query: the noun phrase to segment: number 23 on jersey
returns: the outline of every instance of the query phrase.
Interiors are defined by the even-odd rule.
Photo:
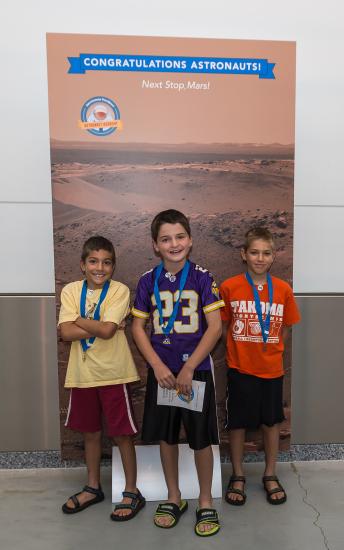
[[[198,294],[193,290],[183,290],[182,292],[179,310],[177,317],[183,317],[185,320],[175,320],[173,330],[177,333],[194,333],[198,331],[199,327],[198,302],[199,298]],[[171,316],[173,311],[174,303],[178,300],[179,290],[173,293],[170,291],[160,291],[160,298],[163,306],[162,313],[163,319],[168,320]],[[153,313],[153,322],[155,334],[162,334],[163,332],[159,322],[159,315],[158,310],[156,307]],[[151,299],[153,306],[157,306],[154,294],[152,294]]]

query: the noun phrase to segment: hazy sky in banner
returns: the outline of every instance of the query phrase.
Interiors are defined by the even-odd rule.
[[[108,143],[114,142],[121,143],[135,142],[150,143],[182,143],[186,142],[205,143],[221,142],[226,143],[294,143],[295,95],[295,43],[291,42],[139,37],[121,37],[96,35],[48,34],[48,66],[49,88],[50,134],[53,139],[79,141],[93,141],[97,138],[77,126],[82,106],[90,97],[105,96],[113,100],[119,108],[124,129],[98,139]],[[68,74],[69,64],[67,57],[78,57],[81,53],[215,57],[263,58],[276,65],[274,70],[275,80],[261,79],[255,75],[227,75],[93,71],[81,75]],[[143,87],[143,81],[157,83],[169,81],[181,83],[195,82],[209,84],[209,89],[191,89],[181,90]]]

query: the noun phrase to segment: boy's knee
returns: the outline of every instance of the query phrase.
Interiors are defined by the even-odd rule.
[[[84,432],[84,436],[85,440],[90,441],[97,441],[101,440],[102,433],[100,432],[102,431],[99,431],[95,432]]]
[[[116,436],[113,436],[112,438],[115,443],[119,446],[126,443],[131,442],[133,441],[133,437],[130,435],[120,435]]]
[[[271,426],[265,424],[261,424],[261,427],[263,431],[267,431],[267,432],[271,431],[275,431],[280,429],[280,423],[276,423],[272,425],[269,425]]]
[[[204,454],[212,454],[212,446],[210,445],[206,445],[204,448],[203,446],[200,448],[194,448],[193,450],[195,454],[196,455],[198,456]]]

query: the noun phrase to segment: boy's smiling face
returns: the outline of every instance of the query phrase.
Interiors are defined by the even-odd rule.
[[[85,275],[87,282],[88,288],[93,289],[102,288],[105,282],[110,279],[113,273],[114,269],[112,254],[105,250],[101,249],[91,251],[87,257],[85,262],[81,261],[81,269]]]
[[[157,241],[153,241],[154,250],[160,255],[164,263],[165,268],[170,271],[176,267],[177,270],[183,266],[192,246],[192,240],[183,226],[179,223],[173,224],[165,223],[160,226]]]
[[[273,247],[272,242],[261,239],[254,239],[250,244],[249,248],[245,252],[245,249],[241,249],[242,258],[247,264],[247,268],[251,275],[255,275],[259,277],[264,276],[269,270],[274,260],[275,256],[275,252]]]

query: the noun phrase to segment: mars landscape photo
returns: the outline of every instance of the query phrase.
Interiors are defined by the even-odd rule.
[[[252,226],[261,225],[268,227],[275,236],[277,257],[271,273],[292,283],[294,145],[220,144],[115,144],[52,141],[51,148],[56,285],[56,295],[59,300],[61,288],[70,281],[82,278],[79,266],[80,253],[83,242],[92,235],[102,234],[115,244],[117,263],[114,278],[124,282],[130,288],[132,299],[140,275],[158,263],[159,259],[153,253],[150,236],[150,223],[155,214],[164,209],[173,208],[183,211],[190,219],[194,245],[190,259],[210,270],[218,283],[244,270],[239,254],[245,232]],[[82,445],[82,437],[63,428],[68,404],[68,392],[63,389],[69,346],[59,340],[60,409],[64,458],[79,458]],[[226,371],[223,346],[219,343],[214,352],[218,413],[222,439],[222,454],[226,455],[227,433],[223,430]],[[142,381],[133,385],[133,398],[137,419],[140,425],[144,397],[146,366],[130,337],[130,317],[126,331]],[[291,361],[289,344],[285,358],[286,377],[285,390],[285,411],[287,419],[282,426],[281,449],[288,448],[290,440],[290,379]],[[262,449],[260,435],[255,433],[248,436],[247,449],[252,450]],[[104,457],[109,455],[109,444],[104,446]]]

